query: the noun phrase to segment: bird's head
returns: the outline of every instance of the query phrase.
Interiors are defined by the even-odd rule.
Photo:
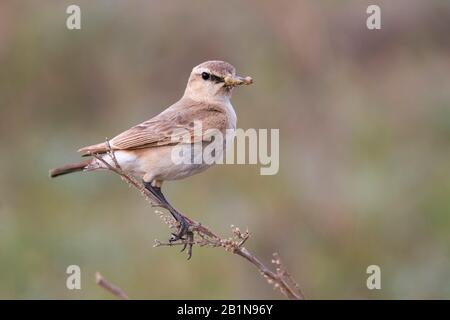
[[[229,63],[222,61],[207,61],[193,68],[186,88],[185,95],[195,100],[222,100],[229,99],[231,96],[232,89],[237,86],[245,84],[249,86],[253,81],[251,77],[242,77],[236,76],[235,68]]]

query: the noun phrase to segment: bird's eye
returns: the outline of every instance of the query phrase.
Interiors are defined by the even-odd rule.
[[[208,80],[210,76],[210,74],[206,72],[204,72],[202,73],[202,77],[204,80]]]

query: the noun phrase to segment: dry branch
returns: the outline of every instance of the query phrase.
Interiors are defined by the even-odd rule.
[[[229,238],[222,238],[217,235],[208,228],[193,220],[186,217],[191,224],[189,229],[194,235],[194,237],[174,242],[162,242],[156,239],[153,247],[168,246],[191,245],[215,247],[219,247],[223,248],[227,251],[242,257],[255,266],[266,280],[288,298],[293,299],[304,299],[304,296],[299,286],[285,268],[278,254],[274,252],[272,262],[276,266],[274,271],[263,263],[252,253],[243,246],[250,236],[248,230],[242,233],[239,228],[232,226],[232,236]],[[108,141],[105,141],[109,150],[108,155],[112,161],[113,165],[104,159],[104,155],[95,154],[91,154],[109,170],[117,174],[126,182],[131,186],[135,187],[150,203],[154,207],[163,207],[159,200],[150,193],[140,181],[123,171],[117,161],[113,151],[110,146]],[[99,275],[101,280],[98,284],[115,295],[124,299],[128,299],[127,295],[119,288],[111,285]],[[168,225],[170,229],[176,230],[179,224],[170,216],[166,215],[160,211],[156,210],[162,220]]]
[[[128,295],[120,288],[107,281],[98,271],[95,276],[96,278],[96,283],[107,291],[121,299],[125,300],[129,299]]]

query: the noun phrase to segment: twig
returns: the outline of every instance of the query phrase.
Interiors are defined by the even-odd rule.
[[[120,288],[112,284],[108,281],[98,272],[95,273],[96,282],[98,285],[119,298],[124,300],[128,300],[129,298],[127,294]]]
[[[278,254],[274,252],[272,262],[275,266],[275,271],[273,271],[258,259],[256,256],[243,246],[250,236],[248,230],[242,233],[239,228],[232,226],[232,237],[226,239],[220,237],[206,227],[195,221],[186,217],[191,224],[190,230],[195,234],[194,239],[188,240],[180,240],[176,242],[171,242],[165,243],[155,239],[154,247],[184,245],[190,244],[199,246],[220,247],[245,259],[256,267],[269,284],[273,285],[275,289],[279,289],[282,294],[291,299],[299,299],[301,300],[305,298],[298,284],[286,269],[283,264]],[[161,202],[148,191],[142,183],[132,176],[123,171],[118,163],[113,151],[107,139],[106,143],[108,151],[108,155],[113,162],[114,166],[104,159],[104,155],[94,154],[90,154],[103,164],[105,168],[117,174],[126,182],[140,191],[153,207],[165,207]],[[168,225],[170,229],[178,229],[178,223],[171,217],[165,215],[160,211],[156,211],[164,222]],[[117,292],[128,298],[119,288],[111,285],[107,286],[99,284],[103,287],[117,296],[119,296]],[[102,277],[103,283],[108,283]]]

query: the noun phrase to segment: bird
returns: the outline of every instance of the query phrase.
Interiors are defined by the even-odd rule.
[[[210,167],[212,163],[174,163],[172,156],[173,149],[181,143],[191,146],[196,142],[207,143],[210,139],[203,134],[208,129],[218,130],[223,133],[228,130],[236,130],[237,118],[236,113],[231,103],[232,89],[241,85],[248,85],[253,83],[253,78],[236,76],[236,68],[226,61],[213,60],[204,62],[194,67],[189,77],[183,96],[176,102],[154,117],[135,126],[117,135],[106,143],[100,143],[83,147],[78,150],[81,155],[89,158],[83,161],[69,164],[50,170],[48,175],[52,178],[75,172],[83,171],[87,172],[107,169],[106,165],[94,156],[100,157],[107,162],[113,161],[108,156],[109,152],[113,152],[118,165],[125,171],[141,179],[146,189],[160,201],[178,223],[178,231],[172,235],[171,241],[182,239],[188,234],[190,223],[188,219],[171,205],[162,192],[161,188],[164,181],[169,181],[183,179],[203,171]],[[191,141],[187,143],[184,141],[174,142],[173,135],[181,128],[191,135]],[[194,127],[194,121],[201,121],[203,131],[195,132]]]

